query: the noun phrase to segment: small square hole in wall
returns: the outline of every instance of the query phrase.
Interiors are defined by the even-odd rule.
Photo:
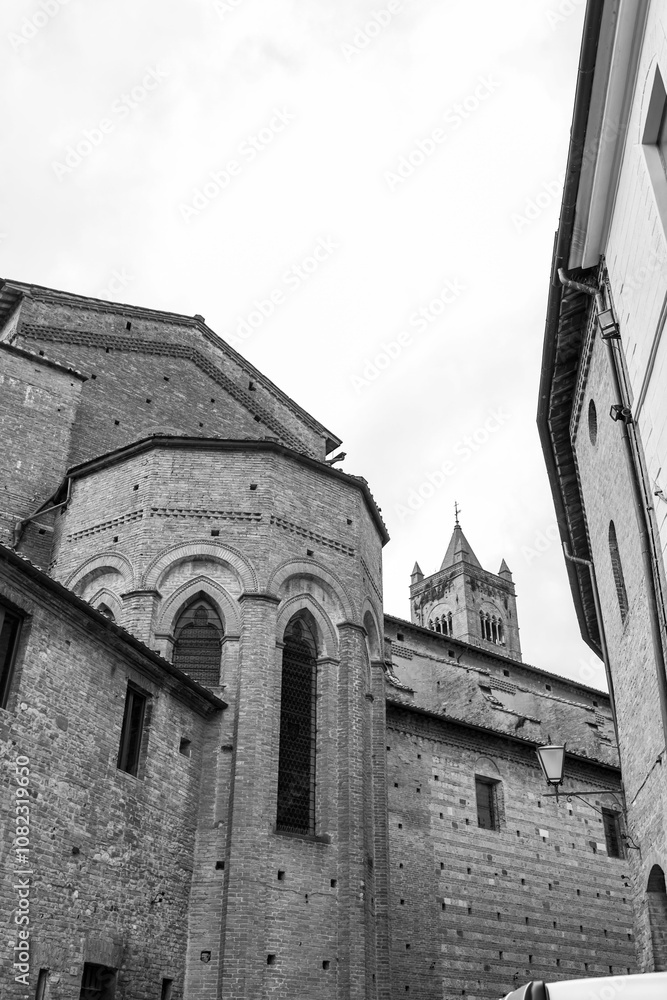
[[[421,759],[421,755],[419,752],[417,755],[417,759]]]
[[[250,486],[249,487],[251,491],[255,491],[257,488],[257,484],[250,484]]]
[[[133,491],[138,491],[139,487],[138,483],[133,486]]]
[[[218,529],[212,529],[211,532],[211,536],[214,537],[218,537],[220,534],[220,530]]]
[[[126,329],[129,330],[130,330],[132,325],[130,321],[127,321],[126,324]]]
[[[441,811],[439,814],[439,818],[442,819],[444,819],[444,815]]]
[[[282,881],[284,881],[285,875],[285,871],[283,870],[278,870],[277,875],[277,880]]]
[[[119,536],[115,536],[114,535],[113,540],[114,543],[118,542],[118,540]]]
[[[190,757],[191,753],[191,740],[185,738],[181,738],[179,745],[179,753],[186,757]]]
[[[151,403],[151,399],[150,398],[146,398],[146,403]]]
[[[267,965],[271,965],[275,964],[276,957],[275,954],[268,954],[267,957]]]
[[[551,685],[550,684],[546,684],[545,687],[547,691],[551,691],[552,689]]]
[[[592,701],[593,707],[598,707],[598,702],[596,701]]]
[[[323,970],[328,970],[330,966],[330,964],[329,960],[323,960],[322,965]]]
[[[218,870],[224,870],[225,866],[225,862],[223,861],[216,861],[215,865],[215,869]]]
[[[347,526],[352,525],[353,522],[351,518],[347,518]]]
[[[170,380],[170,377],[166,376],[163,376],[163,380],[167,382],[171,381]]]
[[[404,905],[405,900],[401,898],[399,901],[400,905]]]
[[[121,421],[117,420],[118,419],[114,420],[114,424],[117,426],[119,426],[120,422]]]
[[[333,889],[334,888],[337,886],[337,881],[335,878],[330,880],[330,885]]]
[[[398,829],[402,829],[402,823],[398,823]]]
[[[95,380],[97,378],[96,374],[92,373],[91,374],[91,379]]]
[[[255,415],[254,419],[256,423],[257,422],[261,422],[261,418],[259,415]]]
[[[314,551],[309,549],[307,549],[307,556],[311,557],[314,555]]]
[[[449,657],[455,657],[455,654],[453,650],[448,650],[448,653]]]
[[[212,398],[210,399],[211,403],[215,403],[215,398]]]
[[[255,391],[255,386],[254,382],[250,381],[249,380],[248,389],[250,391]]]
[[[505,669],[503,671],[504,676],[510,676],[510,671]]]

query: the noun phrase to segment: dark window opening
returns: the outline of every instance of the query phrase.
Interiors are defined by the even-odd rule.
[[[171,1000],[172,996],[173,980],[169,978],[163,978],[162,983],[161,1000]]]
[[[121,770],[136,777],[138,773],[147,701],[147,697],[132,686],[128,684],[124,713],[117,766]]]
[[[278,774],[277,831],[312,834],[316,828],[314,812],[316,723],[316,644],[312,633],[302,619],[296,617],[289,625],[285,633],[282,669]]]
[[[623,854],[619,818],[618,813],[603,808],[602,813],[602,819],[608,857],[622,858]]]
[[[46,1000],[47,995],[48,969],[43,968],[39,970],[35,996],[35,1000]]]
[[[497,797],[497,786],[498,782],[486,778],[476,777],[475,781],[477,805],[478,826],[485,829],[495,830],[499,829]]]
[[[196,681],[206,686],[217,686],[220,682],[221,645],[224,632],[221,620],[211,603],[199,596],[183,610],[176,623],[173,661],[174,665],[188,674]]]
[[[20,629],[21,619],[7,608],[0,604],[0,708],[6,708],[13,675],[15,661],[15,657]]]
[[[627,595],[614,522],[610,520],[609,529],[609,546],[612,568],[622,622],[625,622],[628,612],[628,602]]]
[[[116,970],[99,964],[91,963],[85,963],[81,983],[80,1000],[111,1000],[115,997],[116,977]]]

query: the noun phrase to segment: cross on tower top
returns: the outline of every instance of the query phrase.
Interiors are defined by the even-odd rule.
[[[459,523],[459,518],[460,508],[456,500],[454,504],[455,512],[455,526],[460,526]]]

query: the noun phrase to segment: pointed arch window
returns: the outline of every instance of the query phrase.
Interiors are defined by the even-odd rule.
[[[175,638],[173,660],[174,665],[190,675],[193,679],[206,686],[217,686],[220,682],[221,643],[224,632],[222,623],[218,614],[211,602],[200,596],[184,609],[178,619],[174,630]]]
[[[307,834],[315,834],[316,681],[316,643],[313,631],[302,618],[294,618],[286,628],[282,664],[278,777],[277,816],[276,827],[279,831]]]
[[[628,612],[628,601],[620,555],[616,534],[614,522],[610,520],[609,529],[609,547],[613,574],[622,622],[625,622]]]

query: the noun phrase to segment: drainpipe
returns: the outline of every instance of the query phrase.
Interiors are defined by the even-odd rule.
[[[64,501],[44,509],[40,506],[27,517],[19,521],[14,525],[11,548],[16,551],[21,540],[25,526],[35,518],[39,514],[46,514],[67,505],[71,496],[71,486],[72,480],[68,478],[67,483],[67,493]],[[58,494],[56,493],[52,498]]]
[[[654,567],[654,558],[650,550],[651,527],[643,490],[643,480],[640,463],[628,430],[628,422],[623,417],[621,430],[627,458],[640,538],[640,546],[647,591],[652,644],[655,664],[664,739],[667,746],[667,674],[662,639],[662,625],[659,612],[658,588],[656,578],[657,571]],[[618,363],[611,340],[607,338],[606,342],[615,393],[624,414],[631,420],[631,409],[622,387]],[[562,285],[595,297],[598,315],[604,308],[604,300],[601,288],[587,285],[569,278],[564,268],[559,268],[558,275]],[[600,616],[599,605],[596,599],[596,611]]]

